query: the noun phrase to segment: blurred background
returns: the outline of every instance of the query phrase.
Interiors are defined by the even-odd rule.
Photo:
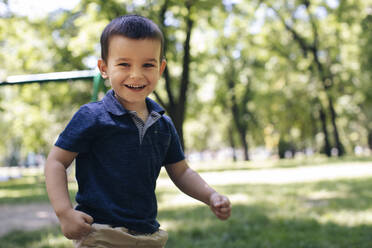
[[[318,154],[329,156],[341,156],[346,154],[369,155],[372,148],[372,93],[371,80],[372,68],[371,29],[372,11],[371,1],[343,1],[339,0],[315,1],[298,0],[288,1],[246,1],[242,0],[204,1],[89,1],[85,0],[55,1],[32,1],[10,0],[0,2],[0,57],[0,81],[6,81],[9,76],[28,74],[83,70],[96,70],[96,62],[100,55],[99,37],[103,28],[114,17],[128,13],[138,13],[153,19],[163,30],[166,40],[166,57],[168,65],[164,78],[152,97],[163,105],[175,123],[190,159],[200,160],[214,158],[245,160],[278,157],[282,158]],[[40,84],[35,79],[33,84],[0,87],[0,164],[9,166],[39,163],[39,155],[45,157],[56,137],[80,105],[90,101],[94,80],[67,80],[56,83]]]
[[[369,154],[372,147],[372,61],[371,36],[372,5],[370,1],[340,1],[336,0],[318,1],[158,1],[14,1],[0,2],[1,29],[0,74],[2,81],[13,75],[94,69],[100,54],[99,37],[104,26],[114,17],[128,13],[139,13],[152,19],[160,25],[166,37],[166,56],[168,67],[164,78],[153,97],[163,105],[175,123],[191,160],[220,157],[246,160],[270,156],[289,157],[319,153],[329,156],[341,156],[345,154]],[[57,135],[79,106],[89,101],[92,93],[92,79],[84,82],[66,80],[62,83],[37,84],[17,86],[4,86],[0,88],[0,133],[0,164],[13,165],[39,162],[38,155],[45,156]]]
[[[54,1],[0,0],[0,181],[4,181],[0,205],[29,199],[17,194],[12,198],[8,189],[15,190],[10,184],[17,177],[30,180],[17,182],[22,185],[38,185],[37,192],[43,189],[42,169],[46,156],[57,137],[79,106],[91,101],[93,93],[93,78],[98,72],[96,64],[100,54],[99,37],[104,27],[115,17],[129,13],[141,14],[155,21],[164,32],[167,68],[152,98],[162,105],[174,122],[191,165],[200,171],[252,170],[273,167],[284,168],[338,162],[371,161],[372,147],[372,0],[225,0],[221,1],[209,0],[74,0]],[[323,243],[296,243],[298,247],[370,247],[372,240],[358,228],[356,233],[366,239],[354,246],[344,241],[335,246],[328,245],[335,241],[324,238]],[[71,72],[90,73],[86,78],[77,76],[65,79],[59,73],[50,80],[40,80],[40,73]],[[367,192],[369,185],[367,180],[361,184],[349,181],[345,184],[354,188],[348,192]],[[258,241],[251,247],[291,247],[292,241],[282,245],[271,240],[266,244]],[[220,247],[248,247],[251,237],[241,240],[235,237],[236,243]],[[238,197],[242,217],[252,202]],[[246,191],[247,185],[241,184],[238,188],[220,189],[232,194]],[[324,229],[311,221],[302,228],[333,230],[334,226]],[[205,232],[195,232],[196,227],[187,233],[198,240]],[[262,224],[261,212],[247,216]],[[108,87],[106,82],[99,90],[98,99],[102,98]],[[41,198],[30,197],[32,202],[47,202],[44,192]],[[274,188],[257,188],[257,194],[272,192]],[[209,247],[218,247],[221,241],[214,243],[197,243]],[[233,234],[223,234],[215,232],[227,242]],[[252,213],[259,212],[265,204],[261,202]],[[320,233],[306,233],[312,241]],[[313,203],[324,211],[329,205]],[[185,241],[184,246],[170,247],[199,247]],[[288,191],[276,193],[288,197],[292,185]],[[372,207],[366,199],[363,211]],[[341,236],[350,229],[342,229],[337,233]],[[313,189],[312,183],[308,192],[297,193],[302,196]],[[58,247],[50,245],[34,247]],[[233,226],[240,222],[239,216]],[[19,247],[13,244],[8,247]]]

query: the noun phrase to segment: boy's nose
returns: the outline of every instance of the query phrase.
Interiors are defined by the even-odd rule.
[[[139,68],[133,67],[131,71],[131,73],[130,77],[136,79],[134,78],[138,78],[142,77],[142,72],[141,68]]]

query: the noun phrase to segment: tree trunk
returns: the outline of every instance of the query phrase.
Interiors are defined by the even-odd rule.
[[[339,137],[338,127],[337,126],[336,122],[337,116],[333,103],[332,97],[329,91],[330,88],[333,84],[333,75],[329,74],[327,77],[326,72],[324,67],[320,62],[318,56],[318,52],[316,47],[313,47],[312,50],[313,55],[322,81],[323,87],[327,97],[329,110],[331,115],[331,121],[333,129],[334,140],[336,144],[336,147],[338,151],[338,156],[343,156],[345,153],[344,147]]]
[[[192,1],[186,1],[186,7],[188,11],[188,15],[186,17],[186,37],[183,46],[184,50],[183,61],[183,68],[182,75],[180,81],[180,85],[179,90],[178,99],[175,98],[172,89],[171,85],[173,80],[171,78],[167,67],[164,72],[165,84],[167,95],[167,102],[163,101],[156,91],[154,93],[156,97],[159,102],[166,110],[172,119],[179,136],[182,147],[185,149],[184,143],[183,126],[187,105],[187,92],[190,81],[189,78],[189,68],[191,60],[190,51],[190,46],[191,34],[194,22],[191,18],[191,13]],[[160,18],[164,35],[165,50],[167,48],[168,42],[165,25],[164,26],[165,18],[165,14],[168,7],[169,1],[165,1],[161,9],[160,14]]]
[[[177,122],[176,128],[180,136],[182,147],[184,147],[183,124],[185,117],[186,110],[187,104],[187,92],[190,81],[188,76],[190,75],[189,70],[191,60],[190,51],[190,47],[191,33],[193,26],[193,22],[191,18],[191,10],[190,12],[191,5],[191,1],[187,1],[186,6],[188,10],[188,15],[186,21],[186,38],[184,42],[183,70],[182,73],[181,84],[179,94],[179,99],[178,103],[176,116]]]
[[[232,149],[232,158],[235,163],[237,161],[236,148],[234,139],[233,134],[232,132],[228,132],[229,140],[230,145]]]
[[[243,147],[244,159],[245,161],[249,161],[250,160],[249,156],[249,152],[248,143],[246,139],[246,131],[243,127],[240,131],[239,129],[239,134],[241,142]]]
[[[322,126],[322,130],[324,135],[324,150],[325,154],[329,157],[331,156],[331,148],[329,140],[329,136],[328,132],[327,127],[326,115],[322,106],[320,105],[319,113]]]
[[[244,150],[244,160],[247,161],[249,160],[248,143],[246,139],[247,129],[247,127],[242,124],[241,117],[242,117],[239,111],[239,109],[238,105],[234,91],[235,86],[235,82],[234,81],[230,79],[228,82],[229,89],[233,91],[231,95],[231,109],[235,126],[239,134],[240,140]]]
[[[329,96],[328,100],[329,102],[329,106],[331,114],[331,119],[333,130],[333,132],[337,150],[338,150],[338,156],[342,156],[345,155],[345,150],[343,145],[341,141],[340,141],[338,129],[336,123],[336,113],[333,104],[332,98]]]
[[[368,145],[370,150],[372,151],[372,130],[369,130],[368,135]]]
[[[311,51],[319,73],[326,95],[328,99],[329,110],[331,114],[331,120],[333,131],[334,138],[338,152],[338,156],[343,156],[345,153],[344,147],[339,137],[338,127],[336,123],[337,115],[335,109],[333,105],[332,95],[330,94],[329,90],[334,84],[333,76],[331,71],[327,67],[327,65],[322,64],[319,59],[319,47],[318,30],[312,15],[309,9],[310,2],[309,1],[307,6],[306,4],[306,8],[308,12],[312,26],[314,37],[313,45],[309,47]]]

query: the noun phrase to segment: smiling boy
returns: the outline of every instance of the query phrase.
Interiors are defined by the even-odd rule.
[[[166,62],[163,58],[163,37],[159,28],[149,19],[136,15],[129,15],[116,18],[105,28],[101,36],[101,58],[98,64],[102,77],[110,81],[112,88],[101,101],[87,104],[81,107],[60,135],[47,160],[45,170],[47,191],[52,205],[60,221],[62,232],[67,238],[75,240],[76,247],[164,247],[167,240],[167,233],[159,228],[159,224],[156,219],[157,213],[157,204],[155,192],[156,183],[161,167],[165,166],[168,175],[179,189],[190,196],[207,204],[219,219],[224,220],[230,217],[231,207],[228,198],[216,192],[194,171],[187,166],[177,133],[171,120],[164,114],[164,110],[148,96],[155,88],[166,66]],[[76,158],[76,176],[78,184],[78,192],[76,196],[77,207],[73,209],[68,192],[66,170]]]

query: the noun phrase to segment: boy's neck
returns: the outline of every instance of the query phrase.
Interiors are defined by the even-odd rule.
[[[138,117],[141,118],[146,124],[147,119],[149,115],[149,113],[146,105],[146,103],[144,107],[132,107],[134,108],[130,107],[131,108],[125,107],[125,108],[130,111],[134,111],[136,112]]]
[[[141,118],[145,123],[149,114],[147,107],[146,101],[132,103],[125,101],[119,97],[115,94],[115,96],[119,102],[126,110],[131,111],[135,111],[140,118]]]
[[[140,118],[146,123],[149,114],[146,103],[142,104],[135,105],[135,104],[127,106],[129,105],[125,104],[127,105],[123,105],[125,109],[126,109],[130,111],[134,111],[136,112],[138,117]]]
[[[137,116],[142,119],[145,124],[149,115],[149,113],[147,109],[147,107],[145,110],[140,112],[139,111],[135,111],[137,112]]]
[[[124,108],[129,111],[136,111],[137,113],[141,113],[148,112],[147,106],[145,102],[143,103],[121,103]]]

